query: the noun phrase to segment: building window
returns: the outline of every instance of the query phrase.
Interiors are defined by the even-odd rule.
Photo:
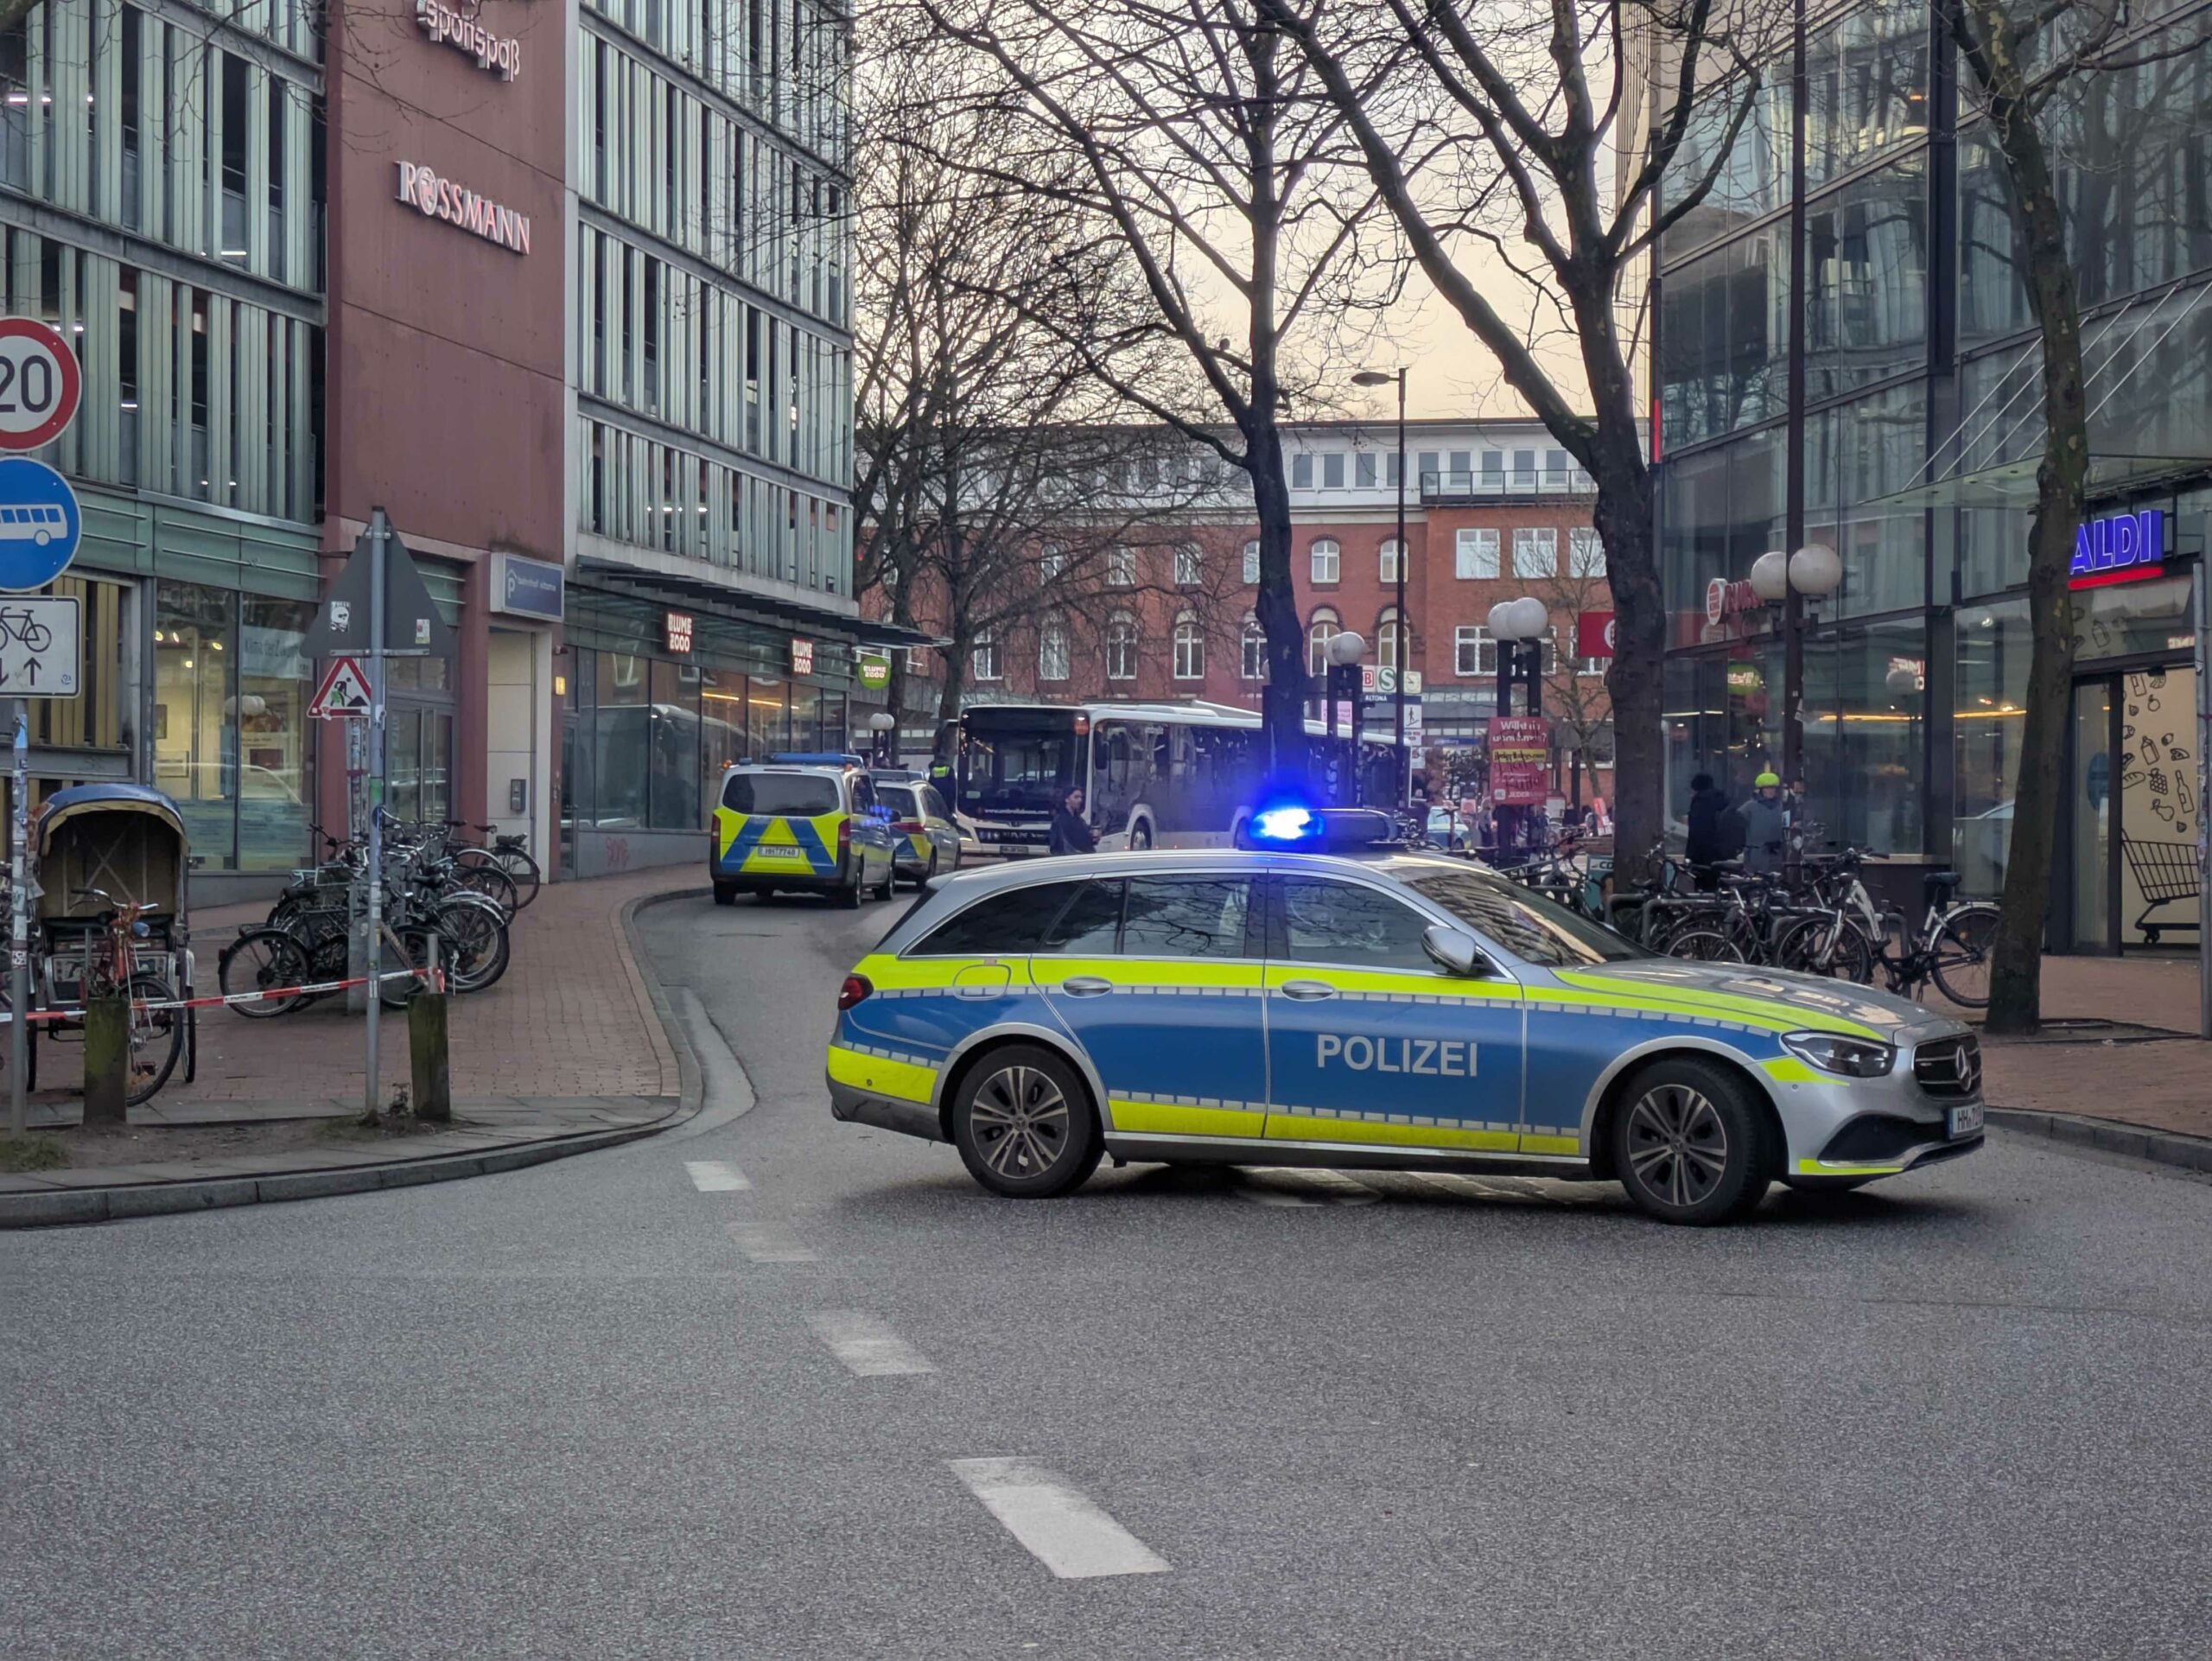
[[[1514,530],[1513,569],[1515,576],[1522,578],[1549,577],[1557,575],[1557,531],[1551,527],[1522,527]]]
[[[1565,451],[1558,449],[1547,449],[1544,459],[1546,487],[1549,489],[1565,489],[1567,481],[1568,459]]]
[[[1133,548],[1117,545],[1109,549],[1107,555],[1107,581],[1109,586],[1133,587],[1136,582],[1136,553]]]
[[[1135,620],[1125,614],[1118,614],[1109,621],[1106,644],[1108,679],[1116,681],[1130,681],[1135,678],[1138,652],[1138,633]]]
[[[1495,528],[1461,528],[1455,534],[1455,576],[1461,580],[1494,579],[1499,576],[1499,533]]]
[[[1248,615],[1243,625],[1241,640],[1241,676],[1243,680],[1256,683],[1265,680],[1267,658],[1265,632],[1255,618]]]
[[[1513,452],[1514,462],[1514,484],[1516,490],[1534,490],[1537,482],[1536,464],[1536,452],[1533,449],[1517,449]]]
[[[1174,555],[1174,576],[1176,585],[1182,587],[1196,587],[1202,582],[1203,551],[1195,545],[1185,544],[1176,549]]]
[[[1058,544],[1046,544],[1041,550],[1039,564],[1040,579],[1048,583],[1060,577],[1065,570],[1066,556],[1065,549]]]
[[[1327,667],[1325,651],[1328,641],[1340,632],[1339,620],[1333,611],[1325,608],[1315,612],[1309,627],[1309,672],[1315,677],[1323,676]]]
[[[1311,546],[1311,580],[1315,583],[1337,583],[1340,577],[1340,550],[1337,542],[1329,538],[1319,538]]]
[[[1425,479],[1440,474],[1440,452],[1424,451],[1417,454],[1416,461],[1416,472]]]
[[[1399,641],[1401,631],[1397,614],[1395,608],[1384,610],[1378,620],[1375,662],[1380,666],[1395,669],[1399,663]]]
[[[976,635],[971,652],[971,673],[976,681],[995,681],[1000,678],[1000,663],[998,647],[993,631],[984,629]]]
[[[1356,455],[1355,480],[1359,488],[1372,489],[1377,485],[1377,457],[1374,452],[1363,450]]]
[[[1379,579],[1384,584],[1394,584],[1399,580],[1398,567],[1399,544],[1395,538],[1389,538],[1382,543],[1379,561]]]
[[[1068,631],[1064,620],[1056,617],[1047,619],[1039,631],[1039,677],[1041,681],[1059,682],[1069,678],[1071,669],[1071,654]]]
[[[1205,643],[1203,631],[1194,614],[1185,611],[1175,620],[1173,642],[1173,676],[1179,680],[1202,680],[1205,675]]]
[[[1243,582],[1254,587],[1259,583],[1261,574],[1261,562],[1260,544],[1256,539],[1245,543],[1243,551]]]
[[[1323,485],[1325,489],[1339,490],[1344,487],[1345,480],[1344,456],[1342,452],[1331,452],[1323,456]]]
[[[1579,578],[1603,577],[1605,572],[1605,553],[1601,540],[1594,529],[1586,527],[1571,529],[1569,535],[1569,570],[1572,576]]]
[[[1310,454],[1300,453],[1292,457],[1292,468],[1291,485],[1294,489],[1306,490],[1313,487],[1313,458]]]
[[[1495,674],[1497,669],[1495,646],[1486,627],[1480,626],[1461,626],[1454,631],[1454,673],[1461,678],[1474,678]]]

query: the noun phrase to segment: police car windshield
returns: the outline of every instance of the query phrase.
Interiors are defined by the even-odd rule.
[[[732,774],[725,787],[723,805],[733,812],[747,815],[812,818],[838,811],[841,805],[837,781],[818,774],[766,773],[739,773]]]
[[[1527,963],[1547,968],[1573,967],[1638,958],[1649,955],[1618,935],[1556,903],[1503,880],[1440,867],[1396,872],[1408,887],[1445,908]]]

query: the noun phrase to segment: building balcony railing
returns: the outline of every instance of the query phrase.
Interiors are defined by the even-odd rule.
[[[1594,480],[1580,467],[1563,468],[1510,468],[1421,472],[1419,476],[1420,500],[1424,506],[1525,501],[1551,498],[1568,498],[1594,494]]]

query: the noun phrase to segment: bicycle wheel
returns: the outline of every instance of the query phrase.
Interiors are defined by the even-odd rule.
[[[1875,958],[1874,946],[1857,923],[1847,918],[1813,916],[1789,925],[1777,939],[1773,959],[1775,966],[1788,971],[1847,980],[1863,985],[1872,983]]]
[[[1961,907],[1946,914],[1929,942],[1929,969],[1938,990],[1955,1004],[1971,1009],[1986,1008],[1989,1001],[1991,955],[1999,923],[1999,908],[1993,905],[1981,904]]]
[[[283,928],[263,927],[245,931],[219,953],[218,964],[218,987],[226,999],[309,983],[314,979],[308,953],[297,937]],[[248,1019],[269,1019],[294,1012],[308,1002],[303,995],[234,1003],[229,1006],[235,1013]]]
[[[396,977],[380,979],[376,989],[378,1000],[386,1009],[403,1009],[422,990],[425,983],[418,976],[397,977],[396,971],[417,968],[429,962],[433,940],[438,939],[435,929],[429,926],[411,925],[393,928],[404,957],[404,961],[393,961],[388,940],[379,963],[379,974]],[[441,959],[445,956],[442,940],[438,940]]]
[[[463,901],[449,901],[439,907],[437,920],[445,962],[454,992],[465,994],[480,990],[496,983],[505,973],[511,958],[510,940],[504,918],[488,907]]]
[[[518,848],[502,850],[496,856],[514,884],[518,894],[518,908],[526,908],[537,898],[542,880],[542,873],[537,862],[526,850]]]
[[[1690,961],[1742,964],[1745,960],[1742,950],[1730,934],[1716,927],[1694,926],[1680,930],[1668,939],[1664,955]]]
[[[128,1019],[129,1056],[125,1104],[138,1105],[151,1098],[168,1080],[183,1050],[185,1012],[178,1009],[139,1009],[138,1002],[169,1002],[175,996],[165,978],[154,973],[132,976],[128,988],[132,1006]]]
[[[502,867],[488,861],[455,861],[454,879],[460,890],[477,894],[498,905],[505,914],[512,917],[519,908],[517,884]]]

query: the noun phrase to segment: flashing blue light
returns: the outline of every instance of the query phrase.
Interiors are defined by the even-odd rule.
[[[1260,838],[1271,841],[1296,841],[1310,834],[1319,827],[1315,816],[1305,807],[1288,806],[1265,810],[1254,816],[1255,835]]]

